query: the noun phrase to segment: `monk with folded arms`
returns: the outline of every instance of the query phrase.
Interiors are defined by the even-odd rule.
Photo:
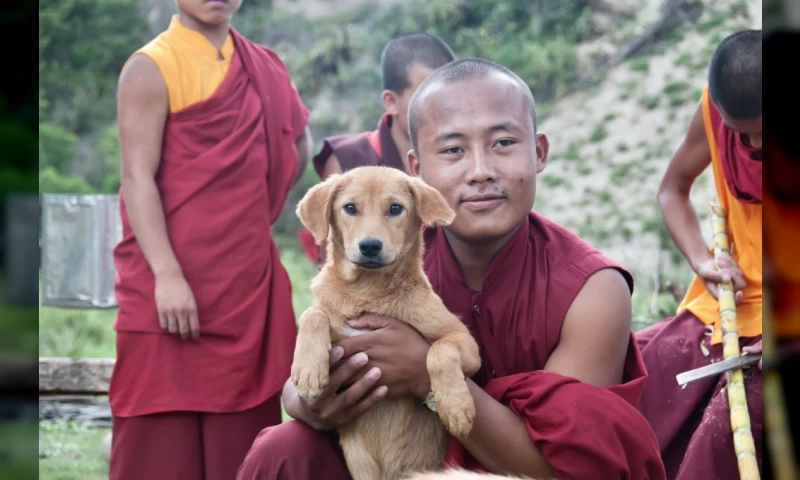
[[[647,376],[631,331],[632,275],[574,234],[533,211],[537,174],[546,167],[549,144],[545,133],[537,132],[534,102],[529,88],[516,74],[501,66],[484,60],[468,59],[452,62],[433,72],[420,86],[411,101],[409,112],[411,151],[408,158],[411,171],[443,194],[457,215],[450,227],[426,229],[424,267],[433,287],[450,311],[462,318],[479,344],[483,367],[467,382],[476,406],[474,429],[462,442],[452,438],[446,464],[472,470],[526,475],[533,478],[664,479],[664,473],[653,431],[635,407]],[[238,473],[238,479],[350,479],[334,431],[389,395],[413,395],[422,403],[431,391],[426,363],[429,346],[415,330],[391,318],[366,315],[351,322],[354,328],[374,330],[339,342],[331,350],[332,369],[329,384],[318,399],[300,400],[290,380],[284,385],[283,402],[294,421],[262,430]]]
[[[290,372],[296,329],[289,281],[269,231],[282,209],[289,190],[302,173],[310,157],[307,112],[283,64],[274,52],[245,38],[229,25],[242,0],[177,0],[178,12],[168,29],[135,53],[123,68],[119,80],[118,111],[122,158],[121,215],[124,235],[114,251],[118,313],[114,326],[117,332],[117,358],[109,393],[113,417],[113,437],[109,477],[113,479],[230,480],[235,474],[259,430],[281,422],[280,392]]]
[[[640,409],[653,427],[658,438],[668,478],[685,479],[739,478],[738,465],[735,451],[724,375],[694,381],[683,388],[674,380],[677,374],[723,359],[717,284],[733,280],[734,284],[740,345],[744,352],[760,353],[762,329],[762,37],[761,30],[747,30],[730,35],[721,42],[711,59],[708,81],[685,138],[673,156],[661,184],[658,195],[666,227],[691,266],[695,274],[676,315],[638,333],[637,337],[650,379],[642,396]],[[727,228],[733,261],[725,261],[717,268],[712,252],[704,240],[689,195],[695,180],[711,164],[717,200],[727,213]],[[745,388],[758,464],[761,469],[762,409],[762,377],[758,366],[745,370]]]

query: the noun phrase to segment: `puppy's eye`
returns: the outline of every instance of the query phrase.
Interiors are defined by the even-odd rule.
[[[344,211],[349,215],[356,215],[357,213],[357,209],[354,203],[348,203],[343,206]]]
[[[397,203],[394,203],[390,205],[388,212],[390,216],[396,216],[400,215],[403,211],[403,206]]]

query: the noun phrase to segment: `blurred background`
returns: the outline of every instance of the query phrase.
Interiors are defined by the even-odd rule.
[[[246,0],[234,23],[242,33],[277,50],[286,63],[311,114],[311,128],[318,150],[325,135],[372,130],[381,114],[379,56],[386,41],[399,34],[423,30],[443,37],[459,57],[478,56],[494,60],[514,70],[531,86],[538,105],[540,128],[551,137],[551,159],[541,177],[535,209],[573,230],[631,270],[636,278],[634,313],[637,329],[672,315],[692,274],[665,231],[656,202],[655,191],[672,153],[681,140],[698,101],[712,51],[722,38],[742,28],[774,28],[787,18],[782,1],[722,0]],[[0,98],[0,200],[0,292],[5,304],[0,307],[0,349],[14,371],[30,372],[31,365],[18,360],[35,356],[114,358],[113,308],[76,309],[41,306],[38,275],[29,265],[38,264],[39,246],[30,232],[38,236],[40,194],[116,194],[119,187],[119,149],[115,119],[115,93],[119,70],[132,52],[167,27],[175,4],[164,0],[40,0],[39,11],[38,170],[33,161],[35,111],[32,103],[23,105],[21,90],[7,89]],[[109,430],[106,399],[100,397],[76,406],[48,404],[36,417],[19,402],[9,412],[0,437],[0,478],[33,478],[30,469],[14,459],[30,453],[14,431],[38,425],[39,479],[106,479],[107,471],[99,443]],[[294,287],[293,302],[298,315],[310,303],[308,284],[315,271],[294,236],[300,225],[293,212],[297,202],[318,177],[310,168],[292,193],[273,232]],[[714,194],[710,169],[701,178],[692,195],[704,230],[710,232],[707,204]],[[14,26],[23,21],[21,14],[3,16],[3,22]]]

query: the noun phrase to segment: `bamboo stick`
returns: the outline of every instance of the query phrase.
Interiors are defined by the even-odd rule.
[[[735,452],[736,453],[741,480],[759,480],[760,476],[756,458],[755,442],[752,435],[750,417],[747,405],[742,369],[737,369],[726,373],[727,392]],[[734,292],[732,281],[718,285],[718,296],[720,313],[724,359],[734,358],[740,356],[739,340]],[[726,210],[717,204],[711,203],[711,214],[714,249],[714,257],[718,267],[722,258],[730,256],[729,243],[726,222]]]
[[[773,368],[764,372],[764,389],[763,394],[764,404],[764,415],[768,433],[767,444],[772,462],[775,478],[783,480],[797,480],[798,476],[797,468],[794,457],[794,451],[791,433],[788,428],[788,420],[780,373]],[[762,358],[766,363],[775,358],[776,346],[772,330],[771,318],[768,312],[772,311],[771,295],[774,285],[767,283],[763,288],[764,310],[762,344],[763,349]]]

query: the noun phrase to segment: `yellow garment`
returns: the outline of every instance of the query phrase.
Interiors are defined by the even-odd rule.
[[[765,251],[769,256],[776,276],[780,278],[782,292],[772,292],[773,301],[780,295],[783,304],[780,310],[772,310],[771,316],[776,337],[782,339],[795,339],[800,338],[800,267],[800,248],[800,206],[781,204],[771,198],[764,192],[764,207],[766,211],[764,224],[767,240],[767,245]]]
[[[172,17],[169,28],[136,52],[146,55],[155,62],[166,85],[169,99],[169,108],[171,113],[179,111],[193,104],[206,100],[211,97],[226,77],[234,54],[234,44],[230,33],[219,51],[213,44],[200,33],[183,26],[176,15]]]
[[[720,153],[710,119],[708,86],[705,85],[702,97],[702,107],[706,136],[710,147],[713,173],[718,202],[727,211],[727,225],[729,241],[733,246],[733,257],[742,271],[747,285],[743,291],[743,301],[737,305],[737,323],[740,337],[753,337],[762,334],[762,205],[741,202],[729,191],[724,176]],[[677,311],[687,309],[705,324],[714,326],[711,344],[721,343],[721,331],[718,301],[708,292],[702,279],[695,275]]]

